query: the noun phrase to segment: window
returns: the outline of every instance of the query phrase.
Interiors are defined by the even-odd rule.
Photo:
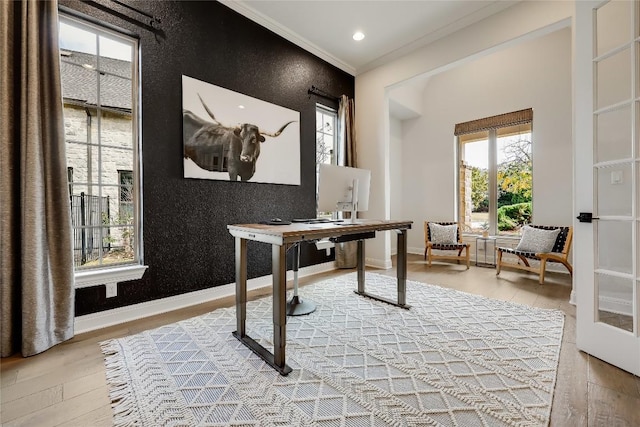
[[[337,133],[337,112],[327,107],[317,104],[316,107],[316,183],[318,183],[318,173],[319,169],[318,165],[322,163],[329,164],[338,164],[338,155],[339,151],[337,146],[338,142]],[[332,212],[318,212],[318,217],[331,217]],[[316,199],[318,193],[316,187]]]
[[[456,125],[456,133],[458,137],[459,183],[458,211],[460,216],[459,221],[465,232],[478,233],[487,230],[493,235],[502,235],[517,234],[523,225],[531,222],[532,208],[532,110],[523,110],[518,112],[502,115]]]
[[[77,272],[137,265],[141,263],[140,197],[138,149],[137,107],[137,41],[122,34],[61,14],[59,43],[61,58],[61,71],[69,184],[71,199],[74,240],[74,261]],[[139,277],[119,278],[125,280]]]

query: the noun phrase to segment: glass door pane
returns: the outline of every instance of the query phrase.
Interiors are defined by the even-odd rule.
[[[596,156],[595,163],[610,161],[617,159],[624,159],[632,157],[632,127],[631,104],[621,108],[596,114]]]
[[[626,331],[633,332],[633,288],[634,280],[631,278],[627,278],[603,274],[596,274],[596,288],[598,291],[597,306],[598,304],[597,319],[598,321],[621,329]]]
[[[596,71],[596,93],[597,97],[596,99],[597,109],[603,108],[625,101],[629,101],[632,95],[631,86],[631,49],[628,48],[624,50],[597,62]]]
[[[612,1],[597,9],[596,14],[596,41],[597,57],[628,42],[631,35],[631,22],[630,17],[632,13],[632,1]]]
[[[597,235],[598,255],[596,263],[596,269],[601,270],[607,270],[611,272],[627,274],[631,275],[633,272],[633,254],[632,241],[633,221],[610,221],[601,219],[596,223],[597,231]]]
[[[598,216],[632,216],[632,210],[633,171],[631,162],[623,163],[596,168],[597,190],[597,198],[596,209]]]

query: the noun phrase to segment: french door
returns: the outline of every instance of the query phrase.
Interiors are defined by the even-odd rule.
[[[607,1],[576,1],[574,97],[575,107],[575,207],[577,212],[593,213],[593,222],[588,222],[587,215],[579,215],[583,218],[575,223],[575,264],[574,287],[577,297],[577,345],[579,349],[636,375],[640,375],[640,167],[640,78],[640,3],[628,0]]]

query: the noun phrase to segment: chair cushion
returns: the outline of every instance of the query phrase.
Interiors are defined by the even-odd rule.
[[[430,233],[430,240],[433,244],[442,245],[458,245],[457,236],[457,224],[446,225],[442,225],[435,223],[429,223]]]
[[[559,233],[560,233],[560,229],[550,230],[541,229],[528,226],[524,226],[522,229],[522,237],[515,251],[541,253],[551,252],[553,248]]]

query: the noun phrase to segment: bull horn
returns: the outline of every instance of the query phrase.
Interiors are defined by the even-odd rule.
[[[282,126],[278,131],[274,133],[260,132],[261,135],[263,135],[271,137],[275,137],[279,136],[288,125],[297,121],[290,121]]]
[[[214,121],[220,125],[225,126],[217,120],[214,115],[209,109],[200,95],[198,93],[198,98],[199,98],[204,108],[208,114]]]

